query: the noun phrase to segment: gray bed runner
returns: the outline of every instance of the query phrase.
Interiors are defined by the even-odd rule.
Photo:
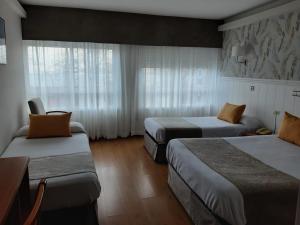
[[[239,189],[244,199],[244,208],[248,225],[293,225],[295,222],[299,181],[295,178],[279,171],[265,164],[244,152],[240,150],[223,139],[204,139],[200,141],[195,139],[182,139],[181,141],[192,153],[213,170],[224,177]]]
[[[199,127],[189,122],[182,118],[178,117],[165,117],[161,118],[158,117],[153,119],[160,124],[165,130],[165,143],[168,143],[171,139],[180,138],[194,138],[198,137],[198,138],[202,137],[202,129]]]
[[[70,154],[54,156],[35,158],[30,159],[29,170],[30,180],[35,180],[43,178],[48,178],[57,177],[75,174],[84,173],[96,173],[93,161],[90,153],[73,153],[75,154]]]

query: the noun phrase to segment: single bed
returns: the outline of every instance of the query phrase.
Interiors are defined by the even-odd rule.
[[[243,116],[239,124],[234,124],[221,120],[216,117],[164,117],[146,118],[144,122],[145,133],[144,137],[145,141],[145,147],[155,161],[160,162],[166,162],[165,152],[167,144],[171,139],[180,138],[222,137],[234,137],[239,135],[244,132],[254,131],[262,126],[261,122],[257,119],[253,117],[247,116]]]
[[[169,173],[168,182],[170,187],[196,225],[266,225],[291,225],[295,224],[300,174],[300,147],[281,140],[276,135],[264,136],[220,138],[206,139],[175,139],[170,141],[167,147],[167,158],[169,165]],[[298,200],[298,211],[300,210]]]
[[[59,223],[71,222],[67,216],[67,214],[77,219],[71,223],[98,224],[97,209],[97,200],[100,194],[101,189],[90,150],[88,138],[81,124],[72,121],[71,125],[72,137],[50,138],[27,139],[28,125],[20,129],[1,157],[5,157],[26,156],[30,157],[29,169],[30,187],[33,196],[39,181],[43,177],[47,178],[47,185],[42,207],[41,224]],[[66,218],[67,222],[60,218]]]

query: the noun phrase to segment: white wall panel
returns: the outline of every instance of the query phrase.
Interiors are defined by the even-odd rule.
[[[219,109],[226,102],[237,104],[246,104],[246,114],[256,116],[270,129],[273,129],[274,125],[274,119],[273,112],[276,110],[281,112],[277,125],[279,125],[283,115],[284,111],[300,116],[300,97],[293,97],[293,90],[300,90],[300,82],[296,81],[289,81],[267,80],[235,78],[221,77],[218,82],[218,101]],[[254,91],[249,90],[252,85],[255,87]]]

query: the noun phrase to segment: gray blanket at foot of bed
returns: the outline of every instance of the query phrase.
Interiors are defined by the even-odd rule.
[[[154,120],[160,124],[165,130],[165,143],[168,143],[171,139],[180,138],[192,138],[196,137],[201,138],[202,136],[202,129],[199,127],[189,122],[182,118],[178,117],[160,118],[154,118]]]
[[[295,223],[297,202],[299,183],[297,179],[279,171],[265,164],[244,152],[240,150],[223,139],[204,139],[200,142],[194,139],[182,139],[181,142],[197,157],[210,168],[221,175],[235,186],[241,193],[243,197],[245,216],[246,214],[247,225],[291,225]]]
[[[67,154],[63,155],[48,156],[37,158],[31,158],[29,165],[29,175],[32,194],[33,195],[41,178],[47,178],[47,185],[43,203],[42,209],[46,211],[85,206],[94,203],[100,195],[101,188],[95,168],[91,153],[89,152],[82,152],[80,153]]]
[[[29,170],[30,180],[35,180],[43,178],[48,178],[59,177],[69,175],[84,173],[96,173],[93,161],[90,153],[76,153],[72,154],[62,155],[37,158],[31,158],[29,165]]]

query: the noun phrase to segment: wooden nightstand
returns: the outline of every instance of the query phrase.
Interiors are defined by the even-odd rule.
[[[243,132],[239,135],[242,136],[254,136],[259,135],[255,133],[257,132]]]
[[[258,134],[255,132],[243,132],[239,135],[242,136],[261,136],[262,134]],[[272,135],[272,133],[268,134],[263,134],[264,135]]]

